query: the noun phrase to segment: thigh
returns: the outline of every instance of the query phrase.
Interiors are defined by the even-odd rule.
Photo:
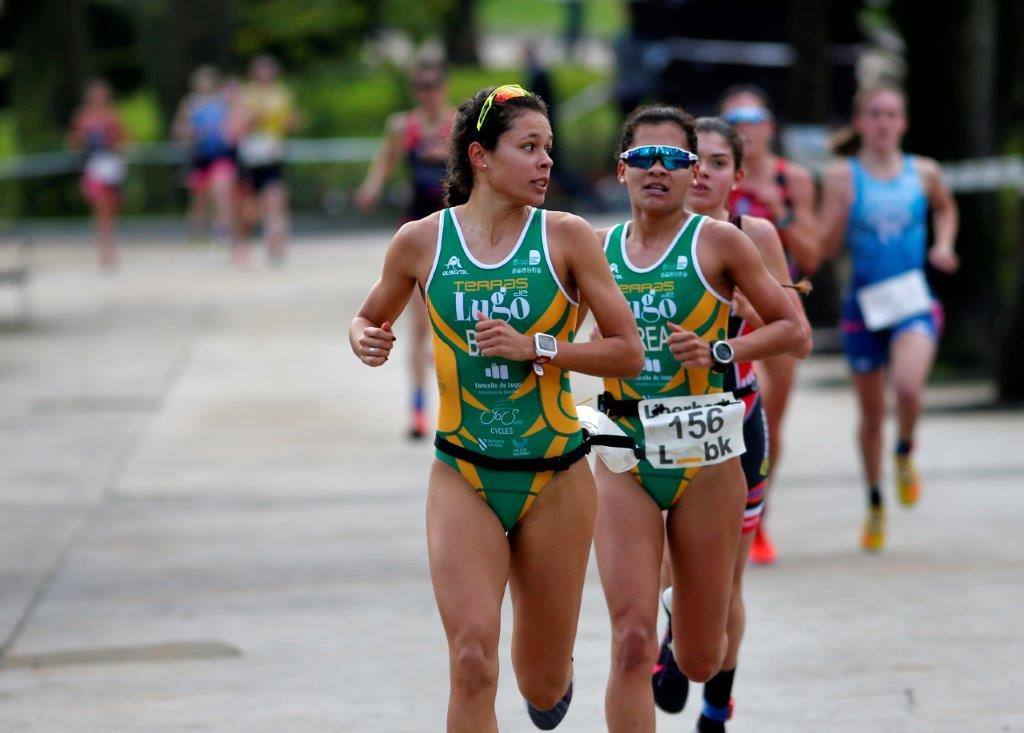
[[[438,608],[450,646],[464,635],[469,635],[485,643],[490,651],[497,653],[501,605],[509,572],[510,555],[508,541],[500,522],[487,505],[457,472],[435,460],[431,469],[427,501],[427,535],[430,571]]]
[[[894,334],[890,349],[890,372],[893,383],[899,391],[921,392],[931,370],[936,351],[935,337],[923,325],[919,327],[911,327]]]
[[[720,464],[703,468],[693,479],[679,503],[669,511],[666,524],[673,574],[673,632],[684,649],[693,650],[717,649],[724,635],[746,499],[746,487],[739,459],[733,459]]]
[[[649,625],[653,637],[655,633],[660,586],[660,569],[664,544],[664,521],[659,507],[630,473],[612,473],[598,461],[596,473],[599,500],[594,542],[599,572],[613,627],[625,621]]]
[[[587,461],[581,460],[567,470],[556,475],[544,488],[527,513],[510,533],[511,559],[510,591],[514,609],[512,650],[513,662],[517,670],[551,670],[553,674],[564,674],[569,662],[574,644],[583,588],[590,551],[597,502],[593,478]]]

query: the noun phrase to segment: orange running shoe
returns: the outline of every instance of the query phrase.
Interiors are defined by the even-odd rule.
[[[902,455],[896,454],[895,459],[898,494],[901,504],[908,507],[916,504],[919,500],[921,491],[920,480],[911,454]]]
[[[863,529],[861,545],[864,550],[872,552],[880,551],[884,548],[885,540],[885,514],[884,507],[880,506],[871,506],[868,510]]]
[[[765,525],[762,522],[755,531],[754,538],[750,550],[749,561],[757,565],[770,565],[775,563],[777,558],[777,552],[765,529]]]
[[[412,440],[419,440],[423,438],[427,435],[428,429],[426,411],[417,409],[412,411],[410,427],[408,433],[408,437]]]

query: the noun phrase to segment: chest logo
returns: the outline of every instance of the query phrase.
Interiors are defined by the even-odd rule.
[[[677,259],[677,264],[676,266],[678,270],[683,270],[687,268],[688,264],[688,258],[684,255],[680,255]]]
[[[540,263],[540,252],[537,250],[530,250],[529,255],[529,266],[535,266]]]
[[[441,272],[443,276],[460,275],[465,275],[469,273],[464,269],[459,257],[452,255],[446,263],[445,269]]]

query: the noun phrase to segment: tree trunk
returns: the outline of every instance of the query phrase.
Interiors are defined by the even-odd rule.
[[[895,0],[894,12],[907,44],[908,83],[911,129],[906,143],[909,150],[944,160],[993,155],[996,151],[993,114],[997,9],[995,0],[936,0],[927,7],[927,23],[922,17],[922,5],[912,0]],[[962,218],[957,246],[962,258],[961,270],[952,277],[937,275],[931,279],[946,308],[946,334],[941,347],[942,357],[959,364],[993,366],[997,301],[998,239],[1000,234],[997,197],[994,191],[957,196]]]
[[[1006,319],[998,345],[997,382],[999,400],[1007,402],[1024,401],[1024,369],[1021,364],[1020,349],[1024,342],[1024,195],[1016,200],[1016,214],[1017,228],[1006,259],[1016,265],[1015,287],[1010,293]],[[1004,91],[1002,121],[1008,133],[1012,131],[1014,121],[1018,124],[1024,114],[1024,50],[1019,41],[1024,35],[1024,8],[1018,0],[1004,0],[1000,22],[1001,34],[1001,68],[999,88]],[[1018,129],[1016,134],[1024,138],[1024,129]]]
[[[455,0],[450,11],[445,16],[443,22],[443,36],[448,62],[457,65],[479,65],[479,56],[477,47],[476,4],[475,0]]]
[[[800,123],[817,123],[829,117],[827,90],[828,66],[825,62],[826,52],[829,3],[821,0],[786,0],[786,20],[788,41],[796,50],[796,63],[788,70],[786,87],[787,95],[785,108],[789,121]]]

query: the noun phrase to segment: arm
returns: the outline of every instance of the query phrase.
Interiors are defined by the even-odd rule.
[[[73,150],[78,151],[83,148],[83,134],[81,121],[82,117],[81,112],[77,112],[73,117],[71,127],[68,136],[68,145]]]
[[[549,239],[572,244],[561,248],[571,278],[578,286],[581,299],[588,303],[602,335],[599,340],[577,343],[559,342],[557,355],[550,363],[562,369],[604,377],[634,378],[643,370],[644,353],[631,311],[614,280],[594,231],[580,218],[566,214],[556,217],[552,211],[548,219]],[[483,320],[477,324],[478,342],[485,357],[493,355],[521,361],[533,361],[536,355],[532,338],[518,333],[503,321]]]
[[[747,216],[744,221],[744,231],[755,245],[770,275],[782,286],[797,315],[801,331],[802,339],[801,345],[791,352],[793,356],[803,359],[809,355],[813,347],[810,324],[807,318],[799,292],[792,288],[784,287],[792,284],[783,246],[775,227],[765,220]],[[739,293],[734,293],[734,299],[741,297]],[[758,320],[763,321],[758,313]]]
[[[955,250],[955,245],[959,221],[959,214],[956,202],[942,179],[941,169],[936,161],[926,158],[918,158],[917,162],[932,212],[932,221],[935,240],[928,254],[929,260],[934,267],[942,272],[949,274],[959,268],[959,258]]]
[[[387,361],[396,338],[391,331],[391,325],[404,308],[417,283],[417,267],[420,257],[420,238],[431,219],[436,225],[437,218],[432,216],[429,220],[423,220],[404,225],[395,235],[387,250],[381,276],[370,290],[352,322],[349,331],[350,345],[354,354],[365,364],[372,367],[380,366]]]
[[[821,230],[823,255],[825,259],[834,259],[842,248],[849,212],[853,202],[853,188],[848,163],[840,160],[830,164],[824,175],[821,212]]]
[[[820,245],[820,228],[818,219],[815,213],[815,191],[813,178],[807,169],[790,164],[788,177],[792,206],[792,221],[784,228],[779,230],[782,241],[802,273],[813,274],[821,264],[822,256]]]
[[[384,186],[390,176],[398,164],[401,151],[401,138],[404,128],[404,117],[396,114],[389,118],[386,127],[386,133],[383,143],[379,149],[365,179],[355,193],[355,202],[358,208],[364,212],[370,210],[379,199]]]
[[[734,227],[723,222],[714,222],[712,226],[705,225],[702,235],[712,241],[704,251],[715,252],[715,260],[708,266],[703,265],[705,274],[717,273],[718,277],[709,277],[713,286],[716,280],[723,280],[741,289],[749,302],[764,321],[764,325],[751,333],[728,340],[733,349],[736,362],[752,361],[798,350],[804,339],[796,311],[779,284],[768,271],[757,249],[747,236]],[[670,323],[671,334],[668,341],[672,354],[687,368],[710,368],[713,364],[710,343],[678,325]]]

